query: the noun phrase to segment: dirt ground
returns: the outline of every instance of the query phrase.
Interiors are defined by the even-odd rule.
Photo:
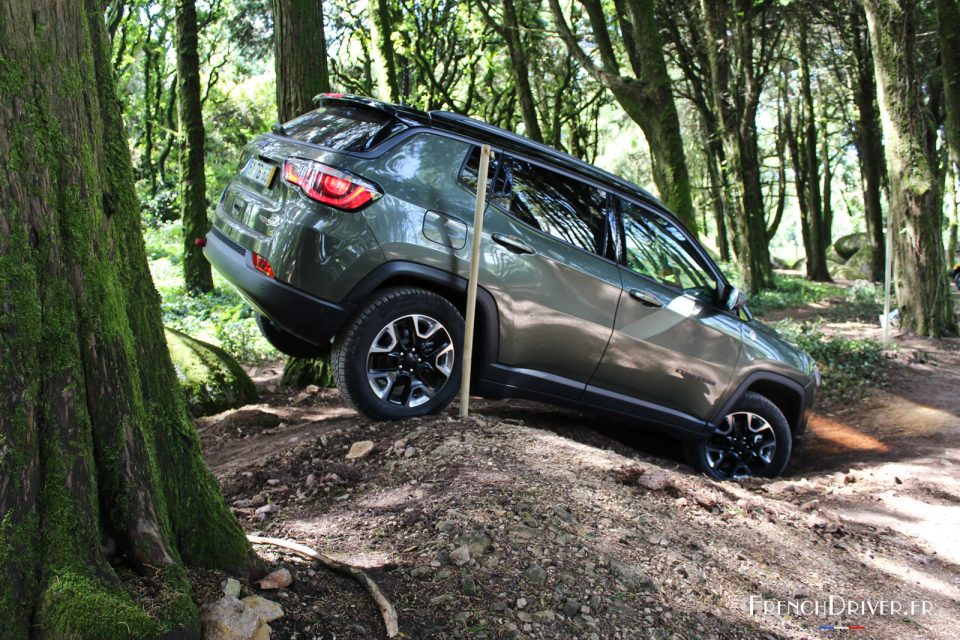
[[[720,639],[747,638],[960,638],[960,341],[897,336],[885,386],[817,410],[782,480],[719,484],[693,474],[674,442],[634,426],[535,403],[474,401],[468,422],[448,416],[380,424],[357,415],[333,390],[304,393],[280,387],[278,366],[253,370],[263,402],[199,421],[206,458],[247,532],[296,540],[369,571],[397,608],[402,638]],[[385,638],[377,608],[358,584],[269,547],[259,547],[266,560],[289,567],[296,577],[290,589],[263,593],[283,605],[286,616],[272,624],[275,639]],[[839,323],[824,329],[859,336],[880,332],[869,324]],[[373,440],[374,451],[358,461],[344,459],[352,443]],[[795,318],[823,311],[814,306],[785,312]],[[207,576],[209,600],[218,589],[218,576]],[[823,625],[863,627],[849,630],[819,629]]]

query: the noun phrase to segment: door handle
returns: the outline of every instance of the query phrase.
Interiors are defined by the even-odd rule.
[[[498,244],[504,247],[513,253],[522,254],[534,254],[536,251],[517,237],[495,233],[490,237]]]
[[[633,289],[629,291],[629,295],[634,299],[649,307],[663,307],[663,304],[657,297],[650,293],[642,290]]]

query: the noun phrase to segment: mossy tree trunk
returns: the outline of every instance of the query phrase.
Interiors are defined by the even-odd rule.
[[[389,102],[396,102],[401,99],[395,49],[392,38],[393,28],[393,20],[390,0],[368,0],[368,12],[370,23],[370,34],[378,93],[380,99]]]
[[[794,168],[794,175],[801,218],[801,229],[805,249],[807,277],[813,281],[831,282],[826,256],[830,240],[826,214],[829,209],[829,203],[821,189],[821,157],[818,153],[819,140],[815,104],[810,70],[811,52],[808,21],[810,17],[801,11],[797,17],[797,49],[799,64],[799,103],[796,110],[787,111],[796,123],[789,123],[789,145]],[[829,167],[823,166],[824,187],[829,187]],[[825,148],[822,159],[824,165],[829,159]]]
[[[510,67],[515,85],[523,123],[525,136],[538,142],[545,142],[537,111],[536,101],[530,81],[528,57],[521,30],[521,23],[524,8],[521,0],[519,7],[513,0],[501,0],[502,22],[498,22],[494,17],[492,5],[481,4],[479,8],[485,23],[497,33],[505,42],[510,62]]]
[[[861,173],[865,220],[872,251],[871,279],[878,282],[884,279],[885,251],[885,230],[881,202],[882,182],[885,171],[881,127],[878,113],[876,85],[873,58],[862,5],[852,4],[844,27],[855,59],[855,77],[854,96],[858,111],[855,139]]]
[[[895,235],[893,244],[896,267],[896,294],[903,327],[924,335],[935,336],[954,335],[957,329],[952,298],[946,278],[941,226],[942,218],[942,200],[936,150],[930,147],[931,133],[915,56],[918,9],[916,0],[864,0],[873,55],[885,144],[886,162],[890,186],[890,214]]]
[[[955,171],[960,165],[960,6],[956,0],[936,0],[937,21],[939,34],[941,70],[943,79],[945,117],[944,132],[949,151],[950,162]]]
[[[761,178],[761,167],[756,120],[759,103],[765,80],[779,49],[780,34],[775,17],[771,18],[772,3],[755,3],[750,0],[702,0],[700,4],[706,56],[709,70],[710,95],[714,104],[719,135],[723,143],[726,170],[732,190],[731,231],[734,249],[747,289],[753,291],[772,288],[774,283],[769,247]]]
[[[2,638],[152,638],[177,629],[198,636],[198,614],[190,599],[185,566],[205,566],[246,573],[256,570],[257,560],[201,457],[198,437],[187,416],[164,340],[158,298],[148,271],[129,151],[121,120],[100,1],[0,0],[0,403],[0,614]],[[111,562],[122,563],[160,586],[153,608],[143,608],[123,586]]]
[[[205,169],[205,133],[203,121],[199,69],[197,18],[195,0],[177,0],[175,6],[177,69],[177,85],[180,149],[181,218],[182,222],[184,247],[184,277],[187,291],[193,293],[205,293],[213,290],[211,266],[202,253],[202,242],[210,227],[207,212]]]
[[[330,91],[330,87],[322,5],[322,0],[274,0],[274,35],[278,117],[281,123],[314,109],[313,99],[316,95]]]
[[[692,191],[671,80],[663,53],[664,48],[653,0],[624,0],[618,3],[616,20],[633,77],[621,75],[622,66],[608,28],[608,21],[600,0],[580,0],[587,14],[600,59],[599,64],[581,48],[577,37],[569,25],[558,0],[549,0],[550,8],[562,39],[571,55],[603,86],[608,89],[629,117],[641,127],[650,149],[654,181],[664,202],[690,230],[697,232],[697,220],[693,205]]]

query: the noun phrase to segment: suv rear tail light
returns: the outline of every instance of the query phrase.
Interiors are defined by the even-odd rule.
[[[252,256],[252,260],[254,268],[270,278],[274,278],[275,276],[272,266],[268,260],[262,256],[254,252]]]
[[[299,186],[305,195],[317,201],[342,210],[354,211],[381,197],[381,192],[372,184],[362,179],[337,169],[313,161],[297,158],[289,158],[284,165],[284,179],[291,184]]]

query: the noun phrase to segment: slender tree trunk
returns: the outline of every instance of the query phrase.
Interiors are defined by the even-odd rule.
[[[862,5],[856,4],[851,7],[849,21],[850,40],[855,61],[856,81],[854,89],[854,97],[858,110],[858,118],[855,138],[860,168],[866,227],[872,250],[871,279],[877,282],[884,280],[885,248],[885,228],[882,209],[881,198],[883,176],[885,171],[881,129],[876,101],[877,95],[873,58]]]
[[[731,217],[734,250],[741,267],[747,289],[751,291],[773,288],[774,281],[766,230],[756,123],[756,112],[762,80],[753,75],[754,46],[749,2],[737,2],[734,7],[715,0],[701,0],[701,10],[703,14],[712,94],[718,119],[718,128],[723,144],[728,175],[731,180],[733,211]],[[731,56],[736,57],[736,66],[732,65]]]
[[[513,0],[503,0],[502,5],[504,20],[502,32],[506,42],[511,64],[511,68],[517,88],[519,104],[524,124],[524,135],[538,142],[543,142],[543,136],[540,126],[534,97],[529,78],[527,57],[520,30],[520,21]]]
[[[920,81],[913,51],[916,43],[917,7],[915,0],[864,0],[877,81],[890,187],[890,214],[893,218],[895,262],[897,266],[896,291],[903,328],[932,336],[955,335],[957,330],[952,297],[946,280],[941,227],[941,198],[935,150],[929,148],[930,133],[925,115]]]
[[[151,195],[155,197],[157,189],[155,173],[152,162],[153,150],[153,129],[154,117],[152,111],[153,61],[154,55],[152,38],[154,23],[149,21],[143,45],[144,58],[143,63],[143,116],[144,120],[143,147],[143,153],[141,157],[139,171],[141,179],[145,178],[150,181]],[[158,77],[157,82],[161,81]]]
[[[191,600],[184,564],[250,572],[257,560],[202,459],[197,435],[188,417],[164,340],[158,297],[148,271],[132,171],[99,0],[0,0],[0,185],[0,442],[0,514],[0,616],[4,638],[155,638],[173,631],[193,638],[199,635],[198,613]],[[114,566],[124,565],[151,580],[158,595],[137,601],[125,590]]]
[[[373,47],[373,56],[376,73],[378,92],[380,99],[389,102],[397,102],[401,98],[398,78],[395,49],[392,39],[392,21],[390,0],[369,0],[368,9],[371,28],[371,40]]]
[[[177,86],[180,138],[180,157],[181,213],[184,247],[184,278],[187,291],[191,293],[206,293],[213,289],[212,271],[209,263],[203,255],[201,243],[210,228],[207,212],[205,169],[205,137],[200,92],[197,19],[195,0],[177,0],[175,8],[176,14]]]
[[[946,117],[944,130],[949,152],[950,162],[956,170],[960,165],[960,8],[956,0],[936,0],[941,66],[943,80],[945,113]]]
[[[275,53],[278,117],[280,121],[284,122],[315,108],[313,100],[316,95],[330,91],[323,13],[321,0],[274,0],[275,36]]]
[[[726,204],[729,198],[723,167],[723,144],[716,136],[716,128],[707,124],[709,138],[706,145],[706,157],[711,197],[717,231],[717,243],[720,259],[728,262],[731,258],[726,219]]]
[[[663,53],[663,43],[657,23],[653,0],[621,0],[617,3],[618,21],[634,78],[625,77],[620,74],[620,66],[607,29],[607,22],[600,0],[581,0],[589,17],[593,33],[597,41],[601,62],[599,66],[583,50],[568,24],[558,0],[548,0],[562,39],[573,57],[611,93],[630,118],[638,124],[646,137],[651,153],[653,177],[662,200],[688,228],[696,232],[697,223],[678,116],[672,92],[672,83]]]

